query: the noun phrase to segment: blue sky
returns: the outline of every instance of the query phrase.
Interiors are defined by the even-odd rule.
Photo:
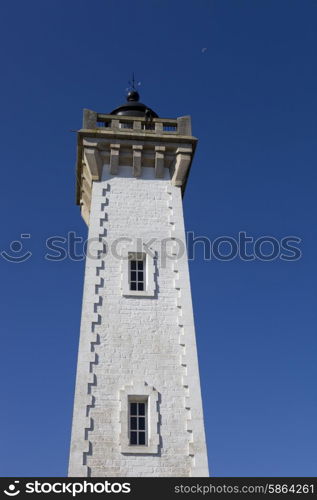
[[[0,250],[9,252],[10,241],[19,240],[21,233],[31,233],[31,238],[22,242],[33,256],[19,265],[0,257],[1,287],[1,371],[2,391],[0,476],[66,476],[67,468],[84,270],[82,261],[50,262],[44,259],[46,238],[52,235],[65,236],[69,230],[86,238],[86,230],[75,202],[75,130],[81,127],[82,107],[108,112],[122,102],[132,70],[141,82],[141,99],[165,118],[192,114],[194,135],[200,139],[184,201],[187,230],[214,239],[223,235],[236,238],[240,230],[255,238],[267,235],[280,239],[291,234],[301,238],[302,259],[291,261],[204,261],[200,248],[190,266],[210,466],[213,476],[316,476],[317,401],[316,384],[317,327],[316,120],[316,26],[317,1],[270,0],[160,1],[45,1],[7,2],[1,6],[0,26],[2,71],[1,86],[2,195],[0,199],[2,219]]]

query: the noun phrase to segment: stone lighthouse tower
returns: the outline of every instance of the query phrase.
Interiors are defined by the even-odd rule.
[[[132,88],[125,103],[108,115],[84,109],[82,129],[78,131],[77,168],[77,200],[83,217],[89,228],[79,349],[69,468],[69,476],[153,476],[208,476],[208,469],[194,324],[184,228],[182,200],[197,141],[192,135],[190,116],[173,119],[161,118],[152,110],[140,102],[138,93]]]

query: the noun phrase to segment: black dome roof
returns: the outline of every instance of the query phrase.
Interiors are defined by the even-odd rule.
[[[110,114],[114,115],[125,116],[135,116],[152,118],[156,118],[159,116],[155,112],[144,104],[139,101],[139,93],[135,90],[131,90],[127,96],[127,102],[112,111]]]

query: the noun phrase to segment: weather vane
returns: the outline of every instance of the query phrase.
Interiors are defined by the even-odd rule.
[[[127,90],[131,90],[131,89],[135,91],[137,90],[136,87],[141,85],[141,83],[140,81],[136,81],[135,79],[134,72],[132,74],[132,79],[128,81],[129,87],[128,86]]]

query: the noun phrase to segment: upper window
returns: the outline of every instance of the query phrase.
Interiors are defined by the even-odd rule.
[[[130,254],[129,265],[129,276],[130,290],[135,291],[145,291],[145,254]]]
[[[143,401],[129,401],[129,441],[130,445],[134,446],[141,445],[147,445],[147,403],[144,399]]]
[[[124,246],[122,250],[122,262],[121,267],[122,271],[121,276],[121,283],[122,295],[127,296],[151,297],[155,296],[155,269],[154,256],[149,252],[143,252],[136,243],[132,241],[129,245]]]

